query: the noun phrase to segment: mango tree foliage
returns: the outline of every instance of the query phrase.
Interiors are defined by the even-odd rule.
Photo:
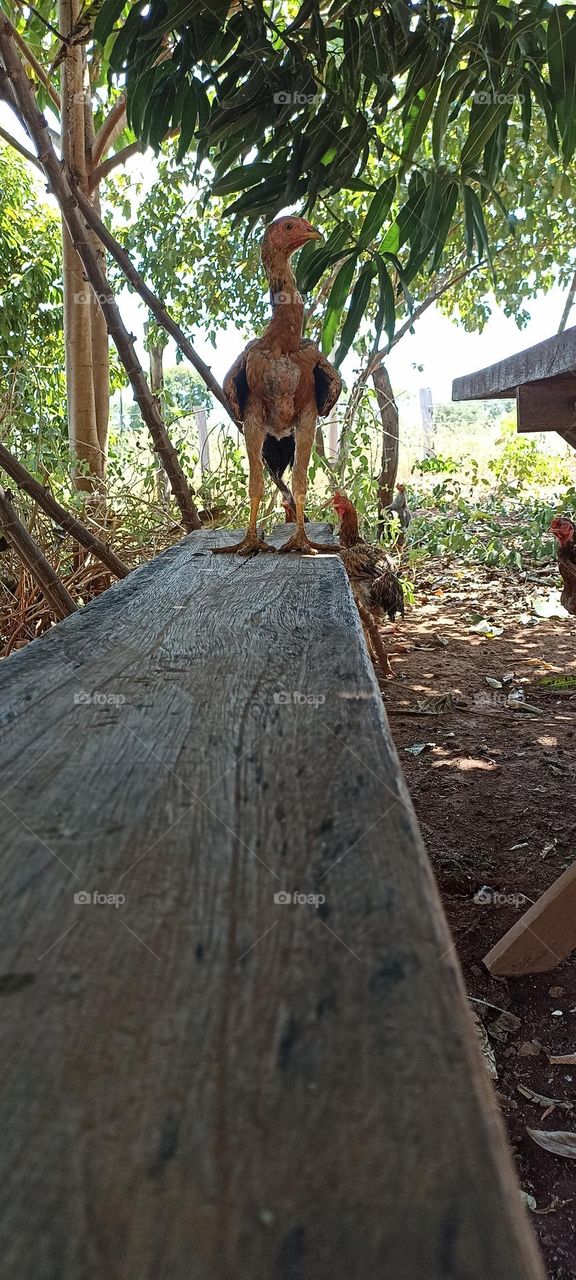
[[[119,83],[126,83],[129,123],[143,143],[157,149],[169,131],[179,130],[178,158],[192,149],[199,173],[210,162],[212,193],[229,201],[229,212],[250,224],[294,204],[311,211],[321,197],[330,202],[341,192],[366,191],[371,198],[361,228],[339,223],[324,246],[308,245],[301,256],[300,282],[309,289],[337,265],[325,346],[333,342],[345,300],[349,299],[335,359],[341,363],[355,337],[376,286],[379,295],[377,324],[392,338],[398,298],[422,272],[436,272],[455,223],[464,225],[467,257],[491,255],[485,210],[505,162],[511,118],[520,120],[525,142],[529,141],[534,108],[546,119],[546,149],[568,163],[576,145],[576,21],[574,4],[529,0],[506,4],[485,0],[473,5],[431,0],[424,4],[393,0],[381,5],[367,0],[303,0],[298,4],[218,0],[208,6],[197,0],[153,0],[126,5],[125,0],[103,0],[93,31]]]
[[[32,453],[41,446],[47,455],[58,454],[65,429],[65,393],[63,371],[63,331],[60,224],[56,212],[43,201],[39,187],[31,177],[26,163],[8,146],[0,142],[0,381],[0,415],[4,420],[3,429],[12,438],[16,437]]]

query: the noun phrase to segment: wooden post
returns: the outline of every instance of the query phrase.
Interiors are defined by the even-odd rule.
[[[209,443],[207,429],[206,410],[201,408],[194,409],[194,415],[198,432],[199,442],[199,453],[201,472],[203,473],[210,470],[210,464]]]
[[[50,608],[60,621],[76,611],[77,607],[75,602],[41,550],[17,515],[12,504],[10,492],[0,488],[0,524],[8,541],[13,547],[32,577],[43,593]]]

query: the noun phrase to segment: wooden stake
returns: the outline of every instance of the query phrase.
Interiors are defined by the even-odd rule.
[[[576,862],[568,868],[488,953],[484,958],[484,964],[494,976],[519,976],[530,973],[552,971],[576,946]]]
[[[107,545],[89,531],[82,523],[55,500],[45,486],[41,485],[11,453],[4,445],[0,443],[0,466],[14,480],[18,487],[28,493],[45,513],[105,565],[117,578],[125,578],[130,570]]]
[[[0,489],[0,523],[8,540],[43,593],[50,608],[60,621],[77,610],[77,605],[56,573],[17,515],[12,504],[10,492]]]

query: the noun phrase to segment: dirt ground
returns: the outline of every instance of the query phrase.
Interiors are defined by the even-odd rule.
[[[576,968],[573,955],[549,973],[521,979],[493,979],[482,965],[482,958],[530,903],[516,901],[516,894],[535,900],[574,860],[576,769],[576,619],[539,619],[531,615],[530,597],[548,594],[557,581],[554,572],[521,580],[511,572],[429,563],[416,588],[416,603],[393,636],[413,647],[392,657],[393,677],[381,685],[391,726],[458,950],[472,1007],[487,1031],[498,1075],[495,1087],[508,1128],[522,1186],[538,1233],[551,1280],[576,1280],[576,1163],[537,1147],[526,1128],[576,1131],[576,1066],[550,1064],[550,1056],[576,1054]],[[540,684],[540,680],[572,675],[573,683],[562,689]],[[490,637],[471,630],[479,622],[503,631]],[[483,904],[473,897],[484,888],[497,899]],[[502,1024],[502,1010],[515,1016],[510,1029]],[[513,704],[527,704],[539,710],[509,709],[509,695]],[[522,1087],[542,1097],[540,1103],[523,1095]],[[390,631],[382,635],[393,651]]]

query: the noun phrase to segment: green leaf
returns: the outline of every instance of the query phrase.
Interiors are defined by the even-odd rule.
[[[377,191],[370,203],[365,217],[361,227],[357,243],[357,249],[362,250],[367,248],[378,234],[389,211],[393,200],[396,188],[396,180],[393,176],[384,181]]]
[[[547,49],[550,83],[562,144],[562,153],[566,163],[572,158],[576,145],[576,23],[573,13],[569,13],[565,7],[557,6],[553,10],[549,20]]]
[[[502,92],[497,95],[502,101],[476,102],[471,111],[469,128],[467,138],[461,154],[461,164],[463,169],[472,167],[484,150],[486,145],[502,119],[507,116],[510,110],[509,94]],[[492,91],[487,89],[486,94],[490,97]]]
[[[93,31],[94,37],[100,44],[104,45],[108,37],[111,33],[126,4],[126,0],[105,0],[96,18]]]
[[[356,268],[357,259],[354,254],[340,268],[334,280],[328,299],[322,333],[321,343],[323,352],[328,356],[332,350],[337,330],[339,326],[342,313],[350,288]]]
[[[440,163],[445,135],[451,106],[461,89],[468,79],[469,75],[468,69],[461,69],[449,77],[443,85],[439,100],[435,110],[432,131],[432,142],[433,156],[436,164]]]
[[[431,85],[428,90],[421,88],[409,108],[404,130],[403,145],[403,172],[409,168],[430,119],[439,89],[439,81]]]
[[[363,266],[357,279],[353,290],[346,318],[342,332],[340,343],[335,356],[335,363],[338,367],[345,357],[355,337],[369,301],[372,280],[376,265],[371,261]]]
[[[193,80],[190,85],[188,92],[182,111],[180,130],[176,160],[179,164],[181,162],[189,147],[193,137],[196,125],[197,117],[197,101],[196,82]]]
[[[376,263],[379,279],[380,290],[378,307],[375,320],[374,348],[379,346],[381,331],[384,326],[389,342],[391,342],[394,335],[396,316],[396,305],[394,289],[384,261],[381,257],[377,255]]]

